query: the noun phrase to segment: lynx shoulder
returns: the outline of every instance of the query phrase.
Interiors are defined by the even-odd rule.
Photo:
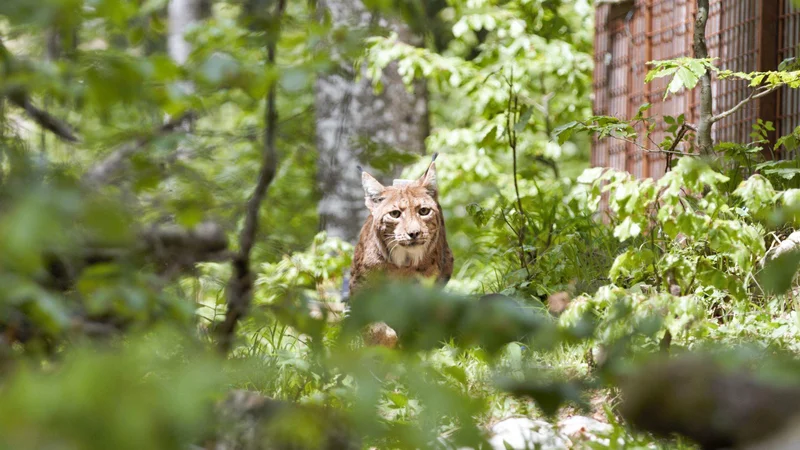
[[[351,270],[350,293],[354,294],[372,276],[378,274],[391,278],[432,277],[445,284],[451,277],[454,259],[447,242],[444,218],[438,200],[438,191],[435,162],[432,162],[424,174],[417,180],[394,186],[385,186],[366,172],[362,172],[362,184],[365,194],[365,204],[370,213],[363,226],[355,250]]]

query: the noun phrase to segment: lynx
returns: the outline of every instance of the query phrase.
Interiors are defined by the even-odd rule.
[[[433,160],[424,174],[418,180],[397,183],[393,186],[384,186],[368,173],[362,170],[362,184],[365,194],[365,204],[370,213],[363,226],[355,250],[351,270],[350,293],[355,294],[372,274],[382,274],[391,278],[411,278],[419,276],[436,279],[445,285],[452,275],[454,258],[447,242],[444,219],[438,200],[438,190],[434,155]],[[365,335],[366,343],[395,347],[397,340],[396,333],[384,323],[372,325]]]

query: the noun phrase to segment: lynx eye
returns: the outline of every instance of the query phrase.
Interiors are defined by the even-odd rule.
[[[431,213],[431,209],[426,207],[422,207],[424,208],[420,208],[419,211],[418,211],[421,216],[426,216],[430,214]]]
[[[400,210],[394,210],[389,213],[389,215],[393,218],[399,218],[401,215],[402,214]]]

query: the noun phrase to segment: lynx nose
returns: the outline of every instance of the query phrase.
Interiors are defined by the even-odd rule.
[[[421,234],[421,232],[420,231],[416,231],[414,232],[409,232],[407,233],[408,237],[412,240],[416,240]]]

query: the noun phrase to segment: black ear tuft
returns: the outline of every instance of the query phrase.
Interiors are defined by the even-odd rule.
[[[361,173],[364,171],[362,167],[363,166],[358,165],[356,166],[360,174]]]
[[[437,152],[433,154],[431,162],[435,162],[435,161],[438,156],[438,152]]]

